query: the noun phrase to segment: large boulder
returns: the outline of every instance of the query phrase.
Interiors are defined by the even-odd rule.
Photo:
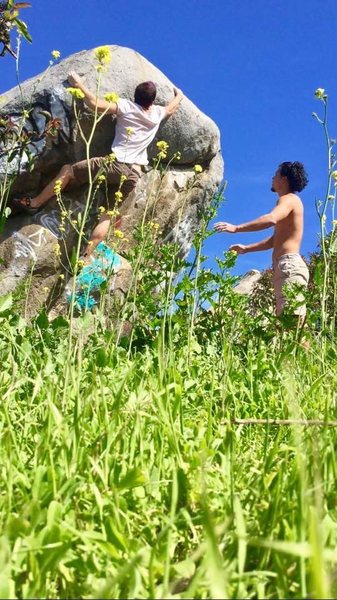
[[[170,145],[167,157],[158,169],[146,168],[133,193],[120,205],[121,221],[120,228],[126,236],[118,248],[123,255],[133,243],[133,230],[143,219],[156,221],[161,232],[159,240],[177,240],[182,255],[187,255],[203,214],[223,178],[223,162],[220,150],[220,134],[214,122],[185,97],[174,116],[162,123],[155,140],[149,149],[150,160],[157,155],[156,141],[165,140]],[[0,116],[11,123],[14,131],[23,122],[23,131],[26,138],[25,151],[9,162],[4,149],[0,147],[0,180],[10,173],[17,175],[11,193],[37,193],[58,171],[64,163],[85,159],[85,144],[79,131],[89,134],[94,116],[78,101],[80,128],[76,121],[72,100],[68,91],[67,74],[73,69],[83,77],[88,87],[94,91],[97,83],[97,62],[94,49],[73,55],[17,88],[5,93],[5,104],[1,107]],[[29,276],[33,303],[28,303],[33,313],[38,304],[37,297],[44,299],[39,290],[49,288],[41,282],[47,275],[57,281],[60,273],[65,272],[67,279],[67,258],[77,239],[76,228],[72,224],[84,210],[87,199],[87,185],[77,189],[67,189],[62,196],[64,204],[71,212],[71,217],[61,224],[61,208],[55,198],[33,217],[21,214],[10,217],[0,238],[0,272],[3,294],[12,291]],[[173,85],[165,75],[134,50],[111,45],[112,61],[101,74],[100,97],[106,92],[116,91],[120,96],[132,99],[136,85],[145,80],[156,81],[158,92],[156,102],[165,106],[173,97]],[[106,115],[97,126],[90,150],[91,156],[109,153],[114,134],[114,120]],[[95,218],[95,202],[89,213],[88,230],[92,227]],[[61,242],[61,260],[54,255],[58,241]],[[203,167],[202,173],[196,174],[193,168],[196,163]],[[181,156],[180,160],[172,157],[178,152]],[[102,202],[98,193],[96,204]]]
[[[260,280],[263,274],[259,270],[253,269],[243,275],[238,283],[233,288],[235,292],[241,295],[245,295],[249,296],[253,294],[256,285]]]

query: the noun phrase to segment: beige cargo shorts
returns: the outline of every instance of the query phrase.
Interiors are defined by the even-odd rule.
[[[283,291],[285,286],[299,285],[306,289],[309,281],[309,273],[307,265],[298,253],[291,253],[283,255],[273,262],[273,279],[276,302],[276,314],[280,315],[284,309],[287,299]],[[306,308],[305,304],[302,304],[294,310],[294,314],[303,317],[306,315]],[[303,302],[305,296],[299,292],[296,296],[296,300],[299,302]]]

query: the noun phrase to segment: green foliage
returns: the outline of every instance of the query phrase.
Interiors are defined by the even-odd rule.
[[[103,311],[77,317],[76,337],[70,321],[62,316],[51,321],[44,309],[29,325],[13,311],[13,297],[4,298],[0,306],[0,344],[3,366],[0,376],[0,421],[2,480],[0,503],[2,566],[0,583],[3,596],[64,598],[75,597],[278,597],[309,597],[336,593],[334,580],[336,533],[334,496],[336,469],[334,458],[337,430],[323,425],[335,417],[336,351],[333,339],[323,347],[312,332],[310,352],[303,350],[296,330],[284,332],[271,313],[233,292],[234,253],[224,253],[214,273],[203,267],[202,238],[197,236],[193,261],[182,260],[175,243],[159,245],[155,226],[148,221],[135,232],[136,243],[128,258],[133,262],[134,281],[125,300],[111,308],[110,320],[132,319],[132,335],[122,340],[115,329],[109,330]],[[235,425],[234,419],[322,419],[322,427]],[[220,197],[205,215],[204,230]]]
[[[11,39],[10,34],[12,29],[16,29],[17,33],[29,42],[31,43],[32,39],[27,27],[26,23],[19,18],[19,13],[22,8],[26,8],[31,6],[31,4],[27,2],[15,2],[14,0],[0,1],[0,42],[3,46],[0,56],[4,56],[6,52],[10,54],[15,58],[18,58],[11,46]]]
[[[336,352],[332,343],[325,354],[313,337],[310,353],[277,335],[271,344],[245,331],[245,321],[237,316],[232,328],[223,314],[224,329],[215,330],[215,315],[209,312],[210,336],[202,337],[207,323],[199,325],[197,318],[192,339],[188,327],[190,306],[184,324],[172,319],[171,331],[165,335],[159,327],[157,338],[127,352],[109,332],[80,333],[66,375],[65,362],[68,358],[68,321],[62,318],[49,322],[44,311],[29,325],[11,313],[10,297],[1,306],[0,348],[3,364],[0,379],[2,402],[0,407],[2,484],[0,515],[2,525],[1,584],[4,596],[21,597],[166,597],[173,593],[187,597],[312,597],[317,589],[335,595],[333,580],[330,589],[327,575],[334,572],[336,536],[334,495],[336,471],[335,461],[336,429],[326,428],[233,426],[227,422],[234,418],[334,418],[335,360]],[[315,566],[318,558],[325,569],[318,573]]]

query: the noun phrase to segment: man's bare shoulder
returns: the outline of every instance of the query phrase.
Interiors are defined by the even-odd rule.
[[[290,192],[292,193],[289,193],[279,197],[277,204],[286,204],[294,209],[302,208],[303,204],[301,199],[297,194]]]

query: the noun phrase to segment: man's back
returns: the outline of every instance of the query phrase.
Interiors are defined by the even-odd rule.
[[[165,107],[157,105],[151,105],[147,110],[133,102],[125,99],[119,99],[117,103],[117,116],[115,137],[112,145],[112,149],[118,161],[132,164],[145,165],[148,163],[147,148],[155,136],[159,127],[161,121],[165,118],[166,114]]]

